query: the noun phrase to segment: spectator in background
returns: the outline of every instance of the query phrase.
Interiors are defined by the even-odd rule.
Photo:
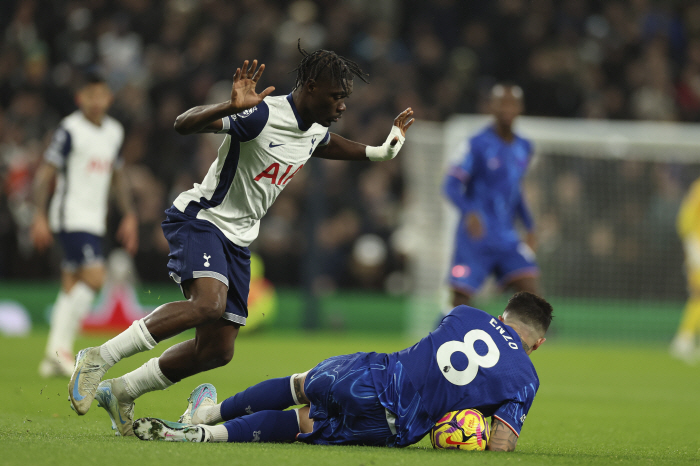
[[[158,179],[162,186],[152,194],[147,207],[136,206],[139,217],[152,218],[156,204],[162,213],[184,186],[192,184],[195,168],[182,154],[207,153],[205,136],[184,142],[164,123],[178,106],[178,112],[203,101],[203,97],[234,72],[228,65],[251,55],[272,65],[266,78],[277,88],[290,88],[296,59],[294,45],[300,36],[305,43],[333,49],[357,62],[375,78],[371,86],[355,88],[353,114],[343,121],[340,130],[349,137],[378,145],[384,137],[377,129],[410,103],[421,120],[443,120],[454,112],[477,112],[477,96],[499,79],[521,82],[530,115],[622,119],[700,120],[700,4],[681,1],[668,6],[663,2],[507,0],[487,2],[432,0],[246,1],[105,1],[39,2],[32,0],[4,0],[0,5],[0,164],[5,191],[0,211],[13,216],[0,222],[25,231],[28,227],[26,186],[35,168],[37,155],[47,143],[59,117],[74,110],[70,86],[83,68],[97,62],[115,93],[114,115],[125,125],[125,141],[155,141],[137,157],[127,152],[126,169]],[[353,216],[354,235],[330,240],[325,262],[336,286],[359,285],[352,277],[352,250],[361,234],[377,235],[386,243],[393,205],[404,196],[398,161],[380,177],[361,168],[345,171],[348,185],[359,186],[361,179],[383,178],[381,194],[375,187],[364,193],[365,199],[382,199],[382,212],[363,209],[360,202],[329,203],[328,214],[320,228],[325,230],[337,219]],[[261,239],[256,249],[265,259],[268,273],[293,286],[300,275],[286,272],[299,269],[303,243]],[[17,250],[0,255],[6,263],[0,265],[2,276],[44,278],[52,274],[49,259],[32,257],[20,234],[3,233],[4,244],[19,243]],[[304,178],[280,198],[297,213],[280,215],[293,238],[303,237]],[[156,240],[144,242],[136,259],[141,277],[164,276],[163,271],[151,272],[149,264],[166,262]],[[388,247],[383,276],[393,273],[401,263],[395,251]],[[328,198],[336,197],[334,183],[325,183]],[[141,259],[151,254],[160,258]]]

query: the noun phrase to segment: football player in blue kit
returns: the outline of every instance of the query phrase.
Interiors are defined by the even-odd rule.
[[[490,102],[495,122],[470,139],[466,156],[460,164],[452,167],[444,180],[444,191],[449,200],[459,209],[461,219],[456,232],[453,259],[449,277],[449,284],[452,289],[452,305],[470,304],[471,298],[478,290],[489,275],[493,272],[502,288],[538,293],[537,279],[539,271],[535,261],[535,238],[533,221],[522,195],[520,184],[526,172],[533,150],[531,142],[514,133],[512,128],[514,121],[523,109],[521,87],[500,84],[493,87]],[[515,221],[519,217],[526,230],[526,240],[522,241],[515,227]]]
[[[413,122],[412,111],[409,107],[396,118],[386,141],[382,146],[374,147],[347,140],[327,130],[346,110],[346,100],[353,91],[353,75],[366,80],[357,64],[330,51],[321,50],[309,54],[299,47],[303,57],[297,69],[296,86],[289,95],[271,96],[273,86],[258,94],[255,89],[266,65],[246,61],[234,74],[230,100],[223,103],[193,107],[175,120],[175,129],[181,134],[212,132],[226,134],[217,156],[202,182],[178,196],[167,212],[162,227],[170,248],[168,267],[171,278],[180,285],[185,300],[162,305],[146,317],[134,322],[129,329],[98,347],[84,349],[78,355],[68,389],[72,408],[80,415],[87,413],[94,398],[106,409],[118,434],[131,437],[134,400],[145,393],[166,388],[186,377],[225,365],[232,359],[235,340],[241,325],[245,325],[250,278],[250,254],[247,247],[258,235],[260,220],[280,193],[311,156],[335,160],[382,161],[394,158],[402,146],[406,132]],[[154,348],[158,343],[191,328],[196,328],[196,338],[175,345],[134,371],[115,379],[101,380],[107,370],[123,358]]]
[[[287,442],[296,440],[314,444],[346,444],[402,447],[418,442],[445,413],[465,409],[477,409],[492,420],[488,450],[513,451],[539,386],[539,380],[529,355],[545,342],[544,336],[552,320],[552,307],[546,300],[528,292],[518,292],[510,299],[502,315],[497,318],[475,308],[460,305],[444,318],[438,328],[413,346],[395,353],[359,353],[329,358],[305,373],[264,381],[217,404],[215,388],[210,384],[199,385],[190,395],[188,407],[178,423],[152,418],[141,418],[134,423],[134,432],[143,440],[214,442]],[[300,409],[284,410],[300,404],[307,405]]]

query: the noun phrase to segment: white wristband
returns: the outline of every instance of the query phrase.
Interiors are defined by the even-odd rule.
[[[393,159],[397,155],[405,140],[405,138],[401,133],[401,129],[396,126],[392,126],[389,136],[382,146],[366,146],[366,156],[372,161],[384,161]],[[392,146],[391,143],[395,138],[398,138],[398,142]]]

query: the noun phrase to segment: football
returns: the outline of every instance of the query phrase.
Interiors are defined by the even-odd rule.
[[[490,429],[488,424],[482,413],[472,408],[448,413],[439,420],[430,432],[430,437],[433,447],[437,449],[449,449],[472,450],[481,451],[485,450],[490,434]]]

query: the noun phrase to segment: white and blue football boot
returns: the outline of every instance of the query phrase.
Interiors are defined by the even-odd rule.
[[[150,440],[180,442],[210,442],[212,437],[210,432],[202,426],[173,422],[155,418],[142,418],[135,421],[133,425],[133,431],[138,438],[142,440]]]
[[[98,405],[106,410],[112,422],[112,428],[117,436],[134,436],[133,423],[134,403],[126,392],[122,379],[110,379],[100,383],[97,389],[95,398],[97,399]]]
[[[81,350],[77,355],[74,369],[68,386],[71,408],[79,415],[83,415],[87,413],[95,396],[97,388],[103,376],[109,368],[107,364],[101,356],[99,347],[93,347]]]
[[[186,410],[180,418],[178,422],[181,424],[209,424],[202,416],[198,416],[198,410],[202,407],[207,407],[216,406],[217,402],[217,393],[215,388],[212,384],[206,383],[200,385],[193,390],[188,398],[188,405]]]

